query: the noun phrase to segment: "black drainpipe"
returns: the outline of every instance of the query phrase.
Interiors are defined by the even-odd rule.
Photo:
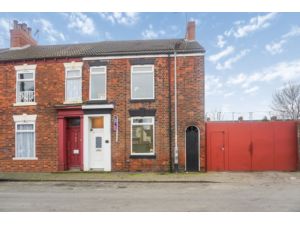
[[[170,148],[169,152],[170,168],[170,172],[173,172],[173,166],[172,149],[172,130],[171,128],[172,124],[172,120],[171,115],[172,117],[171,99],[171,73],[170,69],[171,65],[170,58],[170,54],[168,54],[168,69],[169,89],[169,99],[168,97],[169,103],[168,101],[169,105],[169,148]]]

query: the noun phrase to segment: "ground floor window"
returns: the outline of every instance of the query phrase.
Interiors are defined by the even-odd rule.
[[[20,122],[16,123],[16,153],[15,158],[34,158],[35,156],[35,123],[31,122],[29,123],[23,122]]]
[[[155,118],[153,117],[132,117],[131,120],[131,144],[132,142],[131,150],[131,154],[136,155],[153,155],[155,150],[154,147],[154,130]]]

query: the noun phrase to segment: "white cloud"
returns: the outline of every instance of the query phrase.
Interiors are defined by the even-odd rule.
[[[266,28],[270,26],[270,20],[274,19],[277,13],[267,13],[266,15],[260,16],[252,17],[247,24],[237,24],[234,30],[232,30],[232,34],[237,38],[241,38],[246,36],[253,32]]]
[[[105,39],[108,40],[112,39],[111,33],[109,32],[104,32]]]
[[[282,36],[282,38],[289,38],[293,37],[300,36],[300,26],[293,26],[290,31]]]
[[[224,36],[222,35],[218,35],[217,38],[217,45],[219,48],[223,48],[225,46],[226,42],[224,39]]]
[[[248,77],[244,74],[242,73],[234,77],[230,77],[227,82],[227,84],[231,85],[232,84],[240,84],[244,82],[247,78]]]
[[[231,109],[231,105],[227,103],[228,104],[222,104],[221,111],[221,112],[225,113],[223,112],[228,112],[233,111]],[[224,114],[223,117],[225,116]]]
[[[245,23],[245,21],[241,20],[237,20],[239,21],[235,21],[234,24],[235,25],[240,25]]]
[[[281,40],[278,42],[273,42],[269,44],[266,45],[265,48],[270,54],[275,55],[283,52],[283,46],[286,42],[286,40]]]
[[[111,22],[113,24],[130,25],[134,25],[139,19],[139,14],[134,12],[115,12],[113,13],[99,13],[102,18],[106,20]]]
[[[252,94],[258,91],[259,87],[258,86],[254,86],[254,87],[246,89],[244,92],[246,94]]]
[[[269,13],[262,15],[258,15],[254,17],[250,18],[250,20],[246,22],[246,21],[241,20],[235,21],[233,27],[232,27],[228,30],[224,31],[223,35],[218,35],[217,38],[217,46],[221,48],[226,44],[226,42],[225,38],[233,37],[238,38],[242,38],[247,36],[251,33],[253,33],[259,30],[261,30],[270,26],[271,25],[270,21],[275,18],[275,17],[277,13]]]
[[[231,69],[233,64],[240,60],[250,52],[250,50],[248,49],[244,49],[246,50],[243,50],[238,54],[235,56],[230,58],[223,63],[218,63],[216,67],[217,70],[230,69]]]
[[[298,26],[293,26],[290,31],[287,33],[281,36],[280,40],[276,42],[271,42],[270,44],[266,44],[265,47],[266,51],[273,55],[279,54],[283,52],[283,46],[287,43],[289,39],[295,37],[300,36],[300,27]]]
[[[300,79],[300,60],[294,60],[296,61],[287,62],[283,62],[279,63],[273,67],[271,67],[263,71],[263,79],[264,81],[268,81],[273,80],[278,78],[284,81],[287,81],[295,79]]]
[[[5,46],[5,40],[9,40],[9,20],[2,18],[0,18],[0,48],[6,47]]]
[[[234,95],[236,93],[234,92],[228,92],[224,94],[225,99],[226,98]]]
[[[2,36],[0,32],[0,49],[5,47],[5,41]]]
[[[214,75],[206,75],[205,78],[205,92],[208,97],[208,95],[219,94],[223,92],[222,90],[223,84],[223,83],[219,77]]]
[[[60,40],[63,41],[65,40],[65,37],[63,33],[56,30],[51,22],[45,19],[36,19],[35,18],[34,23],[36,23],[42,32],[45,37],[46,35],[46,38],[49,42],[54,43],[55,43]]]
[[[221,59],[233,53],[235,49],[234,48],[233,46],[228,46],[227,48],[216,54],[209,56],[208,60],[214,63],[215,63]]]
[[[10,30],[9,24],[9,20],[2,18],[0,18],[0,29],[4,31],[6,33],[7,33],[8,36],[9,34],[9,28]]]
[[[63,14],[66,15],[69,21],[68,27],[76,30],[80,33],[91,35],[95,33],[95,28],[94,21],[84,13],[76,12],[77,13]]]
[[[300,59],[297,59],[297,60],[285,62],[281,62],[269,67],[265,68],[260,71],[255,72],[250,74],[240,74],[236,76],[228,78],[227,84],[239,85],[243,88],[247,88],[252,84],[258,82],[269,82],[276,79],[279,79],[284,82],[296,80],[300,80]]]
[[[154,31],[156,30],[154,30],[152,24],[149,24],[148,28],[143,31],[142,34],[143,38],[146,39],[154,39],[160,37],[158,36],[162,36],[166,34],[167,33],[163,30]]]

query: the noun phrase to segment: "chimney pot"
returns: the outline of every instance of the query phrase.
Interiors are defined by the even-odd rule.
[[[186,40],[193,41],[191,40],[195,40],[196,34],[196,25],[195,21],[189,21],[187,25],[186,38]]]
[[[22,23],[21,26],[24,31],[27,31],[27,24],[26,23]]]
[[[13,23],[13,28],[16,29],[17,29],[18,25],[18,21],[16,20],[14,20]]]

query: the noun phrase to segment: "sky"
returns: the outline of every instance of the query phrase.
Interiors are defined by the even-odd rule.
[[[242,116],[246,119],[261,119],[265,116],[270,117],[272,96],[275,91],[283,88],[289,82],[300,83],[300,13],[172,13],[167,13],[0,13],[0,48],[9,48],[9,30],[14,19],[27,23],[33,30],[34,37],[42,45],[71,43],[92,42],[108,40],[152,39],[163,38],[184,38],[186,28],[186,21],[191,20],[196,21],[196,39],[206,49],[205,60],[205,104],[207,115],[213,120],[216,116],[216,112],[222,112],[221,119],[230,119]]]

